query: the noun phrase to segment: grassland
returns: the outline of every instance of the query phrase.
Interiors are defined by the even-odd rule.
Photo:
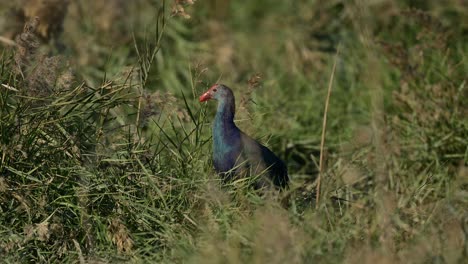
[[[404,263],[463,263],[468,257],[468,57],[468,4],[462,0],[435,1],[385,0],[214,1],[94,1],[20,0],[0,4],[0,212],[0,254],[2,262],[11,263]],[[211,160],[211,122],[216,107],[198,103],[197,97],[215,81],[233,87],[237,100],[236,124],[272,149],[287,162],[292,181],[288,190],[273,197],[265,197],[250,188],[248,182],[221,183],[213,171]],[[325,144],[320,146],[328,87],[332,80]],[[324,158],[319,201],[315,200],[320,154]]]

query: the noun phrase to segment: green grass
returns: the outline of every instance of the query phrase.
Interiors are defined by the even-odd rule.
[[[17,47],[1,46],[0,68],[0,255],[6,263],[42,262],[63,263],[311,263],[462,263],[468,256],[468,169],[468,117],[466,77],[468,71],[467,10],[462,1],[306,1],[202,1],[182,6],[191,19],[170,15],[174,3],[140,0],[127,5],[112,0],[102,7],[92,1],[71,3],[63,24],[65,30],[49,43],[39,44],[33,26],[16,41]],[[211,123],[215,110],[214,103],[200,104],[196,98],[214,82],[221,82],[233,88],[237,101],[236,123],[244,130],[267,145],[286,161],[292,180],[289,190],[272,197],[260,195],[251,189],[247,180],[223,185],[211,167]],[[325,100],[337,46],[340,50],[329,105],[321,199],[316,207],[315,194]],[[0,33],[7,28],[11,19],[0,19]],[[12,4],[0,4],[0,12],[8,14]],[[80,18],[80,10],[94,11]]]

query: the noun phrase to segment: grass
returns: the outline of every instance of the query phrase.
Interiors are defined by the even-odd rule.
[[[246,4],[241,1],[133,1],[72,1],[67,5],[53,7],[68,9],[64,17],[46,15],[51,9],[32,0],[0,4],[1,57],[0,62],[0,254],[5,262],[140,263],[307,263],[311,262],[338,263],[462,263],[468,254],[467,197],[468,131],[466,98],[467,44],[466,5],[460,1],[293,1],[258,1]],[[250,188],[248,180],[223,184],[213,172],[211,158],[211,121],[216,107],[199,103],[197,98],[211,83],[220,82],[233,88],[237,99],[236,123],[245,131],[267,145],[287,162],[292,181],[289,190],[275,196],[261,196]],[[24,17],[35,12],[44,16],[38,22]],[[321,174],[319,201],[315,201],[319,170]],[[327,118],[325,144],[322,138],[325,113]]]

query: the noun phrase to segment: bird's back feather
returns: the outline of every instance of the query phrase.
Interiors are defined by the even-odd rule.
[[[251,173],[255,175],[260,175],[261,173],[264,177],[261,178],[260,185],[270,184],[270,182],[279,187],[284,187],[288,184],[289,179],[286,166],[283,161],[279,158],[270,150],[266,147],[242,132],[241,133],[241,140],[242,142],[244,159],[247,160]]]

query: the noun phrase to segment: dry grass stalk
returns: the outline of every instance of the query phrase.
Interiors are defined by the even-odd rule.
[[[243,120],[252,120],[253,117],[252,114],[251,108],[248,106],[252,105],[248,103],[253,102],[252,97],[252,95],[255,89],[259,88],[261,86],[261,82],[262,76],[258,73],[257,73],[252,76],[251,76],[247,82],[248,84],[248,88],[243,90],[241,94],[241,97],[239,101],[238,112],[238,119]]]
[[[368,51],[366,58],[368,70],[364,73],[363,80],[369,89],[372,108],[371,125],[373,131],[374,157],[371,165],[375,173],[375,186],[376,222],[378,229],[380,248],[385,256],[392,258],[395,254],[396,250],[394,240],[394,228],[391,218],[396,208],[396,198],[387,189],[389,183],[390,177],[387,163],[390,158],[389,138],[387,136],[387,125],[385,121],[384,94],[382,85],[380,65],[375,45],[372,39],[373,25],[368,22],[372,16],[372,12],[368,2],[364,1],[358,1],[355,10],[353,10],[360,19],[356,21],[355,27],[361,31],[361,42],[364,48]]]
[[[319,170],[319,174],[317,179],[316,194],[316,208],[320,207],[319,206],[320,197],[321,179],[323,174],[324,168],[324,162],[325,150],[324,150],[327,121],[327,115],[329,106],[329,102],[331,94],[331,90],[333,85],[334,76],[336,68],[336,66],[339,54],[339,48],[338,46],[335,56],[335,58],[329,82],[327,95],[325,103],[324,115],[323,117],[322,132],[320,148]]]
[[[84,264],[86,263],[85,259],[83,255],[83,253],[79,244],[77,240],[75,239],[72,240],[75,247],[78,253],[79,259],[80,264]]]
[[[0,42],[4,43],[5,45],[12,46],[16,46],[16,42],[6,37],[0,36]]]

